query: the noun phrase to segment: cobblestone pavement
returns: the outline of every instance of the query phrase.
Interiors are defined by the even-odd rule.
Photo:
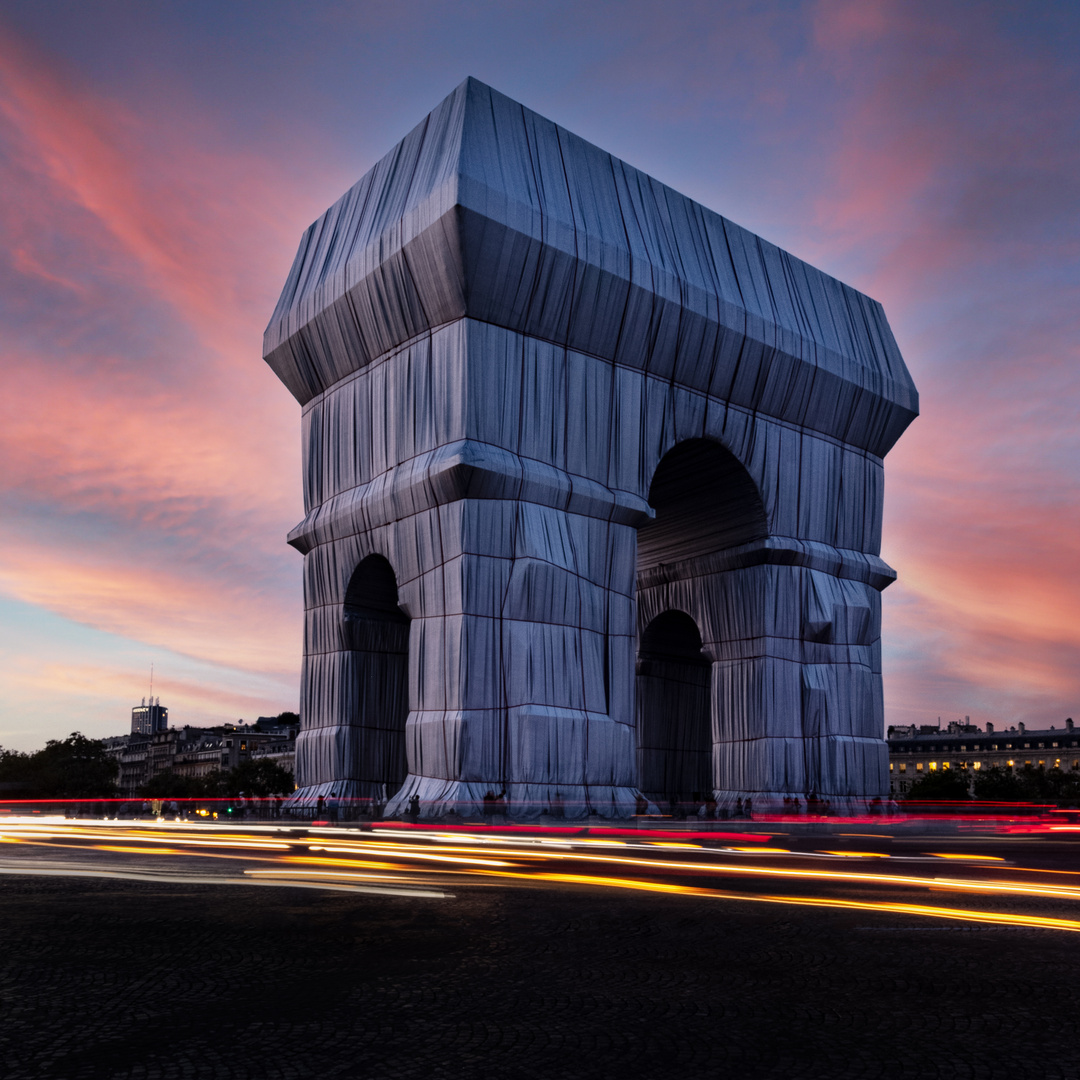
[[[878,914],[755,905],[693,897],[508,887],[473,888],[441,900],[296,890],[9,876],[0,879],[0,1072],[6,1080],[208,1078],[493,1078],[785,1078],[1072,1078],[1080,1075],[1075,988],[1080,934],[938,923]]]

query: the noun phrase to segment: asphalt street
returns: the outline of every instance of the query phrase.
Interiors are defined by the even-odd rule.
[[[878,823],[665,830],[443,828],[436,826],[321,827],[171,822],[101,822],[0,818],[0,1073],[8,1080],[26,1078],[545,1077],[1079,1077],[1080,1059],[1074,992],[1080,949],[1080,836],[1065,822],[985,828],[937,825],[930,832]]]

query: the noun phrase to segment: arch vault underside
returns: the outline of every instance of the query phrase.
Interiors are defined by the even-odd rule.
[[[811,794],[849,808],[887,792],[880,661],[880,592],[895,576],[879,557],[884,455],[917,413],[917,396],[879,305],[470,79],[307,231],[266,337],[266,360],[303,405],[305,516],[289,539],[305,555],[305,644],[298,757],[299,802],[330,794],[390,800],[389,813],[418,797],[424,813],[479,811],[487,794],[503,794],[513,814],[631,815],[644,796],[768,804]]]

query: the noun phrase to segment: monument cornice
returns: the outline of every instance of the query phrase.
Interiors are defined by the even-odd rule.
[[[879,304],[474,80],[468,80],[306,231],[287,283],[264,338],[265,359],[302,404],[418,334],[468,316],[620,365],[636,367],[743,407],[827,434],[883,457],[918,412],[918,397]],[[544,175],[552,159],[561,161],[562,175]]]

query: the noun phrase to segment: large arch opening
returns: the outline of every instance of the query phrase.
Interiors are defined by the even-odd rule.
[[[766,515],[758,488],[745,468],[732,453],[718,443],[703,439],[692,439],[678,444],[663,457],[651,482],[648,500],[656,512],[656,518],[638,530],[638,573],[663,565],[711,554],[766,537],[768,533]]]
[[[640,632],[636,682],[639,788],[653,802],[687,810],[710,799],[714,790],[726,788],[725,778],[713,774],[713,742],[725,731],[725,717],[713,717],[713,667],[703,651],[703,632],[711,647],[721,634],[731,633],[731,612],[717,616],[727,603],[724,566],[709,557],[768,536],[766,512],[757,485],[739,460],[718,442],[697,438],[677,444],[659,461],[647,497],[657,516],[638,531],[638,609],[645,615],[657,614]],[[707,622],[700,625],[680,609],[685,606]]]
[[[346,691],[350,699],[344,703],[350,725],[365,729],[357,747],[361,759],[355,765],[358,779],[386,785],[385,796],[390,796],[401,786],[407,774],[405,728],[409,710],[408,695],[408,658],[409,618],[399,607],[396,578],[390,563],[380,555],[370,555],[361,562],[352,575],[345,596],[342,631],[344,647],[351,653],[353,677]]]
[[[695,621],[683,612],[669,609],[653,619],[641,636],[637,669],[637,717],[639,788],[648,799],[658,804],[691,809],[710,798],[712,790],[712,734],[710,696],[711,663],[702,651],[702,640]]]

